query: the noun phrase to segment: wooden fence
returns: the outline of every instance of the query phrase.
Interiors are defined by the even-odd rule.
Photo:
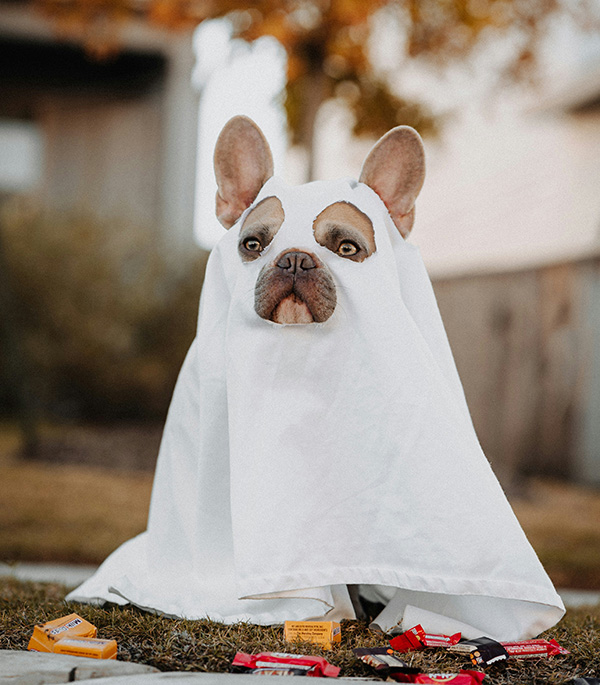
[[[541,474],[568,478],[589,484],[600,485],[600,258],[600,254],[576,260],[516,271],[434,279],[434,287],[477,432],[484,450],[506,488],[515,490],[523,474]]]

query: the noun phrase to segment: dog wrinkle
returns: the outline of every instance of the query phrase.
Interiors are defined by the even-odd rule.
[[[269,266],[265,266],[259,275],[255,289],[255,311],[262,318],[279,323],[322,323],[330,317],[335,309],[337,301],[335,286],[331,275],[322,268],[317,267],[299,277],[294,278],[292,274],[284,273]],[[296,306],[300,301],[303,306],[300,317],[303,321],[297,321],[298,316],[297,307],[291,307],[291,301]],[[294,296],[292,300],[277,313],[278,306],[287,298]],[[305,309],[310,313],[311,318],[308,322]],[[286,320],[289,314],[292,320]]]
[[[265,266],[259,275],[255,289],[255,310],[262,319],[272,320],[273,312],[282,300],[293,293],[294,283],[293,277],[289,276],[283,276],[267,268]]]

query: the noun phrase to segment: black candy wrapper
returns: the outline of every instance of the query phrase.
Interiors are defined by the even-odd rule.
[[[396,656],[391,648],[354,648],[354,653],[358,658],[376,671],[378,675],[387,676],[391,673],[396,671],[400,671],[404,673],[418,672],[418,669],[411,668],[405,661]]]

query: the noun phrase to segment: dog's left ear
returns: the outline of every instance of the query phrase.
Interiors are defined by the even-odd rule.
[[[216,210],[217,218],[225,228],[230,228],[255,199],[263,185],[273,174],[273,161],[270,148],[260,128],[250,118],[243,116],[236,116],[228,121],[218,137],[214,155],[214,166],[218,189],[216,197]]]
[[[410,234],[414,220],[414,203],[423,185],[425,174],[425,161],[423,144],[419,135],[414,129],[408,126],[400,126],[391,130],[380,139],[369,153],[363,165],[359,180],[372,188],[383,201],[401,235],[405,238]]]

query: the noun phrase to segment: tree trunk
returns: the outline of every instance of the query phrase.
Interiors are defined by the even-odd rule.
[[[9,283],[7,262],[3,251],[2,236],[0,231],[0,349],[3,359],[4,380],[12,390],[17,410],[17,416],[23,439],[23,455],[28,456],[34,456],[39,446],[39,439],[35,404],[32,397],[31,379],[18,325],[14,314],[16,305]]]
[[[316,155],[315,126],[318,113],[321,106],[327,97],[327,78],[321,69],[315,69],[307,74],[303,79],[299,131],[299,136],[300,143],[307,153],[306,183],[315,180],[315,175],[317,162]]]

